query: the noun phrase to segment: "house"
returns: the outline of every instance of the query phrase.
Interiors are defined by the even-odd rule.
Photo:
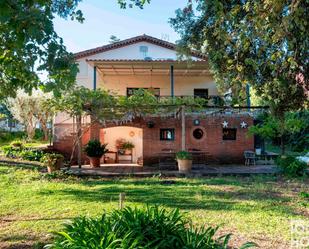
[[[24,131],[24,126],[20,123],[17,121],[13,119],[7,118],[2,118],[4,119],[0,119],[0,131],[16,132],[20,131]]]
[[[0,103],[0,131],[2,131],[7,132],[7,131],[11,132],[24,131],[24,126],[21,124],[16,120],[13,117],[7,108],[4,104]]]
[[[120,95],[130,96],[135,90],[141,88],[152,89],[158,97],[171,96],[197,96],[209,99],[214,106],[219,99],[218,92],[212,75],[209,70],[207,58],[201,54],[195,52],[191,52],[191,61],[177,61],[176,45],[147,35],[142,35],[118,42],[76,53],[75,57],[79,67],[79,72],[77,76],[77,84],[92,89],[102,88],[113,91]],[[113,158],[113,152],[117,153],[116,141],[121,138],[132,142],[135,146],[131,157],[125,160],[136,162],[142,159],[144,164],[157,163],[159,153],[167,151],[177,151],[183,148],[183,140],[187,150],[198,151],[204,151],[209,162],[238,162],[243,161],[243,151],[254,149],[254,138],[247,135],[248,127],[253,124],[253,119],[250,114],[243,112],[232,113],[219,111],[208,115],[185,115],[185,137],[179,117],[150,117],[125,124],[97,124],[84,134],[83,139],[84,144],[91,138],[98,138],[103,142],[108,144],[108,148],[111,152],[109,157]],[[68,119],[64,113],[56,117],[54,125],[54,148],[68,154],[72,153],[74,125],[72,119]]]

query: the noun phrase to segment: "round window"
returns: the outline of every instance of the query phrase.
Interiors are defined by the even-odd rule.
[[[193,137],[196,139],[201,139],[203,137],[204,133],[202,129],[198,128],[194,130],[193,133]]]

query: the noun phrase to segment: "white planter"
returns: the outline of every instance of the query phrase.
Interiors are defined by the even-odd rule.
[[[262,150],[260,149],[262,148],[256,148],[255,151],[256,155],[261,155]]]

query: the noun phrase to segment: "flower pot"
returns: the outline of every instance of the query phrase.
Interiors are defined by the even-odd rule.
[[[63,165],[63,158],[58,158],[55,164],[56,165],[48,166],[47,167],[48,173],[53,173],[51,172],[59,171]]]
[[[47,166],[47,169],[48,173],[52,173],[58,170],[57,168],[49,166]]]
[[[90,162],[90,166],[93,168],[97,168],[100,167],[100,161],[101,157],[89,157]]]
[[[63,158],[58,158],[60,159],[57,159],[56,167],[59,171],[63,166],[63,163],[64,159]]]
[[[177,159],[179,172],[186,173],[187,173],[191,172],[192,166],[192,160],[182,159]]]
[[[256,148],[255,151],[256,155],[261,155],[261,150],[262,152],[261,148]]]
[[[132,149],[126,149],[124,154],[127,155],[133,154],[132,153]]]

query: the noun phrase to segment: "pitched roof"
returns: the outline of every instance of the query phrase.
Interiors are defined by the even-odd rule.
[[[138,36],[120,41],[115,43],[106,45],[91,49],[79,52],[74,54],[75,59],[78,59],[89,56],[99,53],[119,48],[127,46],[133,44],[141,42],[146,42],[154,44],[168,49],[175,50],[176,50],[176,44],[172,43],[144,34],[145,35]],[[192,50],[191,55],[197,57],[201,59],[206,60],[206,56],[202,54]]]

